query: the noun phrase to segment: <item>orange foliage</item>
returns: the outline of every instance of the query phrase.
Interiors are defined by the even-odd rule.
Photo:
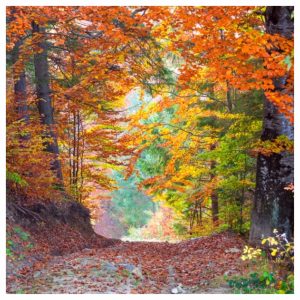
[[[113,182],[109,176],[109,169],[128,165],[128,175],[133,171],[133,167],[142,150],[155,141],[157,135],[150,133],[154,126],[159,129],[159,134],[165,137],[164,145],[172,156],[166,168],[165,178],[151,186],[152,192],[165,188],[173,189],[183,193],[188,192],[198,178],[207,174],[207,166],[199,164],[194,158],[199,149],[207,149],[216,142],[218,131],[211,127],[204,128],[211,134],[207,135],[197,129],[197,121],[199,117],[236,118],[230,112],[222,113],[205,109],[198,104],[203,97],[207,101],[216,101],[210,98],[211,85],[199,90],[199,86],[204,86],[208,79],[214,86],[214,92],[222,103],[229,87],[242,91],[263,89],[267,98],[292,122],[293,118],[293,41],[278,35],[267,34],[264,29],[264,21],[257,12],[264,8],[258,7],[208,6],[192,7],[188,6],[174,7],[99,7],[25,6],[7,8],[7,51],[11,52],[19,40],[23,39],[17,62],[9,68],[8,93],[8,168],[24,177],[33,192],[43,195],[53,183],[53,176],[49,168],[49,155],[43,151],[42,127],[35,111],[31,114],[29,124],[22,124],[14,113],[13,86],[34,54],[40,52],[39,42],[46,39],[49,43],[48,60],[57,132],[66,190],[83,198],[87,197],[93,186],[112,190]],[[131,117],[129,127],[125,129],[126,112],[122,111],[126,94],[135,88],[145,86],[161,97],[156,98],[156,105],[144,107]],[[180,57],[182,63],[172,72],[176,74],[176,93],[172,95],[167,83],[159,75],[164,66],[164,60],[169,52]],[[140,120],[174,105],[178,106],[177,115],[170,124],[141,124]],[[274,90],[274,78],[287,76],[287,83],[280,92]],[[32,20],[46,30],[31,35]],[[27,101],[32,108],[37,100],[32,87],[29,95]],[[176,170],[176,160],[191,167],[188,171],[184,168]],[[19,139],[20,129],[29,133],[29,140]],[[180,124],[181,119],[188,120],[184,125]],[[183,151],[184,147],[189,147],[189,151]],[[290,63],[285,63],[288,56]],[[38,175],[43,169],[43,176]]]
[[[154,213],[154,214],[146,226],[141,229],[141,234],[144,238],[149,239],[162,239],[162,240],[166,238],[177,239],[178,237],[175,231],[173,226],[176,215],[175,214],[171,208],[165,206],[161,206],[159,210]]]

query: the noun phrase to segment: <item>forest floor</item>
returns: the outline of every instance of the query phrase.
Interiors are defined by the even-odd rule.
[[[120,294],[127,293],[217,293],[215,294],[233,293],[224,280],[224,275],[229,275],[241,274],[243,267],[240,258],[244,243],[241,238],[230,233],[221,233],[209,236],[183,241],[178,243],[158,242],[119,242],[106,247],[94,247],[59,256],[52,256],[43,264],[39,264],[39,268],[33,268],[25,274],[7,277],[7,293],[116,293]]]

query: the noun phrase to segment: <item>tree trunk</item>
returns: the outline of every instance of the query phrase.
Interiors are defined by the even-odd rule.
[[[14,91],[16,107],[19,119],[23,119],[26,124],[28,124],[29,120],[28,109],[26,93],[26,79],[25,70],[23,70],[22,73],[17,76],[16,77],[14,73]],[[20,47],[22,46],[23,42],[21,39],[17,41],[12,52],[11,59],[12,57],[12,64],[15,65],[19,58]],[[29,136],[27,135],[22,137],[25,139],[29,138]]]
[[[226,82],[226,96],[227,104],[227,108],[230,114],[231,112],[232,114],[233,106],[231,94],[231,90],[232,90],[227,80]]]
[[[217,226],[218,224],[219,219],[218,215],[219,213],[218,196],[216,191],[214,190],[211,195],[211,205],[212,215],[212,219],[214,226]],[[216,164],[215,160],[212,160],[211,163],[210,169],[211,173],[211,177],[210,180],[213,181],[215,177],[214,171],[215,171]],[[214,143],[212,146],[211,144],[210,150],[214,150],[216,147],[216,145]]]
[[[294,205],[293,192],[284,189],[286,186],[294,181],[294,162],[293,155],[286,151],[279,154],[274,153],[270,156],[266,156],[259,154],[257,162],[256,190],[255,192],[254,207],[252,213],[252,221],[250,233],[250,242],[254,244],[259,242],[262,236],[270,236],[275,228],[282,232],[285,232],[290,239],[293,235],[294,219]],[[280,135],[284,135],[293,140],[293,127],[285,117],[279,113],[275,105],[265,98],[264,103],[264,114],[262,138],[263,141],[272,140]],[[268,7],[266,11],[266,28],[268,33],[275,34],[279,34],[287,38],[291,38],[293,33],[293,21],[290,17],[294,7]],[[287,79],[285,76],[281,78],[274,78],[275,90],[282,91]]]
[[[19,77],[14,86],[15,99],[17,106],[17,110],[19,118],[24,120],[26,124],[29,120],[28,110],[28,107],[26,99],[26,79],[25,72],[22,72]]]
[[[14,92],[16,108],[18,115],[19,119],[23,119],[27,125],[29,120],[27,100],[26,93],[26,82],[25,67],[22,72],[22,73],[16,76],[15,71],[15,65],[20,58],[20,48],[23,44],[23,41],[21,37],[15,44],[11,54],[11,61],[13,65],[14,87]],[[16,12],[15,9],[12,9],[12,16],[10,20],[9,19],[7,23],[14,22],[16,18],[15,16]],[[30,137],[28,135],[21,137],[26,139]]]
[[[54,156],[51,168],[52,168],[61,184],[63,179],[62,174],[61,165],[59,159],[59,151],[57,142],[57,138],[56,134],[54,130],[54,120],[52,103],[50,89],[49,70],[48,66],[47,53],[47,42],[43,40],[39,42],[39,47],[41,47],[43,51],[40,53],[35,53],[34,56],[35,78],[36,80],[36,91],[38,100],[38,104],[37,104],[41,120],[41,123],[47,125],[47,131],[45,134],[46,137],[51,137],[52,141],[45,142],[46,150],[54,155]],[[43,30],[33,20],[32,25],[32,30],[33,34],[40,34]]]

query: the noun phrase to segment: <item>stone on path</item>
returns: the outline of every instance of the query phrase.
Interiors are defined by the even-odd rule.
[[[181,294],[185,293],[185,290],[183,289],[181,284],[179,284],[179,285],[171,290],[171,293],[174,294]]]
[[[239,253],[242,251],[239,249],[234,247],[232,248],[227,249],[226,248],[225,253]]]

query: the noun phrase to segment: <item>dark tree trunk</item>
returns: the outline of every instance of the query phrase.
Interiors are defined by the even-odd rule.
[[[16,107],[19,119],[23,119],[27,124],[29,120],[26,92],[26,79],[25,70],[23,70],[21,74],[20,74],[15,78],[14,89]],[[15,44],[13,51],[12,52],[12,63],[14,64],[18,61],[19,57],[20,48],[24,41],[20,40]]]
[[[15,83],[14,88],[15,96],[15,100],[17,104],[17,109],[19,118],[24,120],[27,124],[29,120],[28,109],[28,107],[26,99],[26,79],[25,72],[22,72],[19,77],[17,81]]]
[[[23,70],[17,77],[14,71],[14,91],[16,108],[18,115],[19,119],[23,119],[27,125],[28,121],[29,123],[28,107],[26,93],[26,82],[25,67]],[[20,48],[23,44],[23,40],[21,37],[15,44],[11,54],[11,61],[13,65],[13,69],[15,67],[14,66],[20,58]],[[9,23],[15,21],[15,16],[16,12],[14,8],[12,11],[12,16],[10,20],[8,20]],[[28,139],[29,137],[28,135],[20,137],[23,139]]]
[[[219,209],[218,200],[218,196],[216,191],[213,191],[211,197],[211,202],[212,216],[212,220],[214,225],[217,225],[219,220]],[[213,179],[215,176],[216,175],[211,175],[211,179]]]
[[[231,88],[228,82],[229,81],[226,81],[226,85],[227,91],[226,91],[227,107],[229,112],[232,113],[233,107],[232,99],[231,94],[232,89]]]
[[[269,156],[259,155],[257,162],[257,168],[256,187],[250,234],[250,242],[254,244],[259,242],[262,236],[271,236],[274,228],[286,233],[289,238],[293,236],[294,218],[294,201],[293,192],[286,190],[285,187],[294,181],[294,162],[293,155],[288,152],[283,152],[279,154],[273,154]],[[264,99],[264,119],[262,136],[262,140],[272,140],[280,135],[284,135],[292,140],[294,133],[293,127],[287,120],[268,99]],[[266,11],[266,28],[268,33],[275,34],[279,34],[287,38],[291,38],[293,33],[293,21],[291,15],[294,7],[268,7]],[[274,83],[276,91],[282,91],[287,79],[285,76],[281,78],[274,78]]]
[[[52,141],[48,142],[49,141],[45,142],[46,147],[46,151],[53,153],[54,156],[51,168],[52,168],[60,182],[62,185],[62,174],[61,165],[59,159],[59,151],[57,142],[57,138],[56,134],[54,130],[54,120],[53,111],[50,88],[48,61],[47,58],[47,45],[46,41],[40,41],[39,44],[43,51],[39,53],[34,54],[35,80],[36,78],[36,90],[38,101],[38,108],[41,120],[41,123],[47,125],[47,132],[45,133],[46,137],[51,137]],[[33,34],[38,34],[42,32],[42,29],[33,20],[32,25],[32,30]]]
[[[211,197],[211,201],[212,219],[213,223],[215,226],[218,225],[219,217],[218,218],[219,212],[219,207],[218,200],[218,196],[216,191],[213,191]],[[216,163],[213,159],[211,162],[210,171],[211,169],[211,176],[210,180],[212,181],[215,177],[214,171],[215,172]],[[216,145],[214,143],[212,146],[211,144],[210,150],[214,150],[216,147]]]
[[[77,136],[76,131],[76,113],[74,110],[73,115],[73,150],[73,154],[72,171],[72,186],[75,192],[76,176],[76,147],[77,143],[76,140]]]

